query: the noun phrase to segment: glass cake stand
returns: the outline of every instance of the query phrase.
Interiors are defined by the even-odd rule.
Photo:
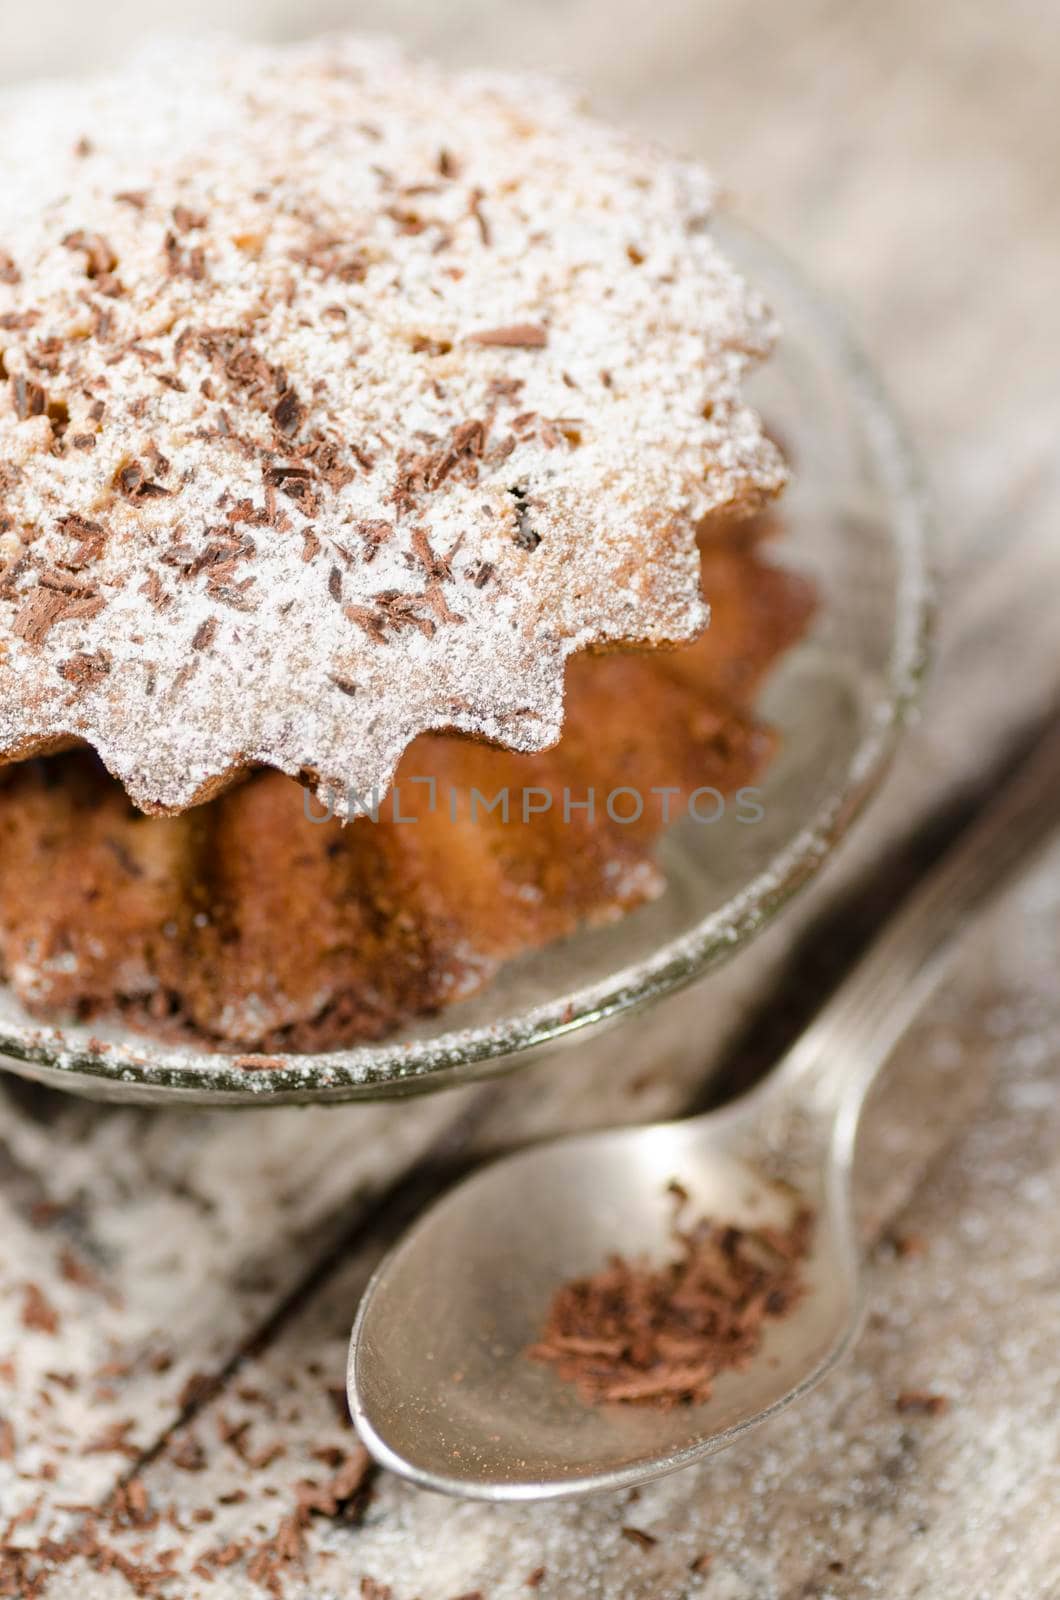
[[[604,929],[588,931],[512,963],[483,993],[380,1043],[319,1054],[249,1058],[174,1047],[112,1025],[45,1026],[22,1011],[10,991],[0,986],[0,1067],[57,1087],[101,1099],[212,1106],[337,1101],[423,1092],[514,1068],[566,1048],[584,1054],[606,1023],[663,999],[732,957],[774,918],[795,892],[812,878],[881,781],[924,674],[931,615],[925,500],[915,464],[871,372],[830,311],[773,246],[730,220],[718,227],[725,249],[773,304],[784,330],[777,353],[749,384],[750,395],[794,462],[775,559],[812,577],[819,589],[820,608],[809,636],[778,665],[760,701],[762,712],[782,733],[781,750],[761,784],[761,818],[751,825],[731,808],[712,826],[686,818],[667,831],[659,851],[669,886],[662,897]],[[650,1058],[651,1026],[639,1029],[637,1048]]]

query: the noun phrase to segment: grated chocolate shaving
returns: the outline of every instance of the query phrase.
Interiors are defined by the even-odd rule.
[[[105,604],[103,597],[89,589],[71,592],[42,579],[22,605],[12,622],[12,634],[36,649],[44,644],[52,628],[64,621],[89,621],[99,615]]]
[[[21,1317],[22,1324],[26,1329],[48,1335],[57,1335],[60,1326],[58,1313],[39,1285],[32,1283],[25,1285]]]
[[[206,650],[211,646],[218,630],[218,622],[214,616],[201,622],[192,639],[192,648],[198,650]]]
[[[544,348],[548,342],[547,331],[541,326],[530,324],[516,324],[508,326],[498,327],[473,333],[469,336],[470,342],[481,345],[517,348]]]
[[[33,416],[43,415],[46,411],[47,397],[43,387],[36,383],[28,380],[23,374],[17,374],[11,381],[10,385],[13,404],[17,418],[22,422]]]
[[[895,1408],[900,1413],[917,1413],[934,1416],[944,1414],[949,1408],[949,1399],[944,1395],[924,1390],[907,1390],[898,1395],[895,1402]]]
[[[649,1550],[655,1547],[659,1542],[656,1536],[650,1534],[643,1530],[631,1525],[624,1525],[620,1531],[623,1537],[629,1542],[644,1550]]]
[[[60,562],[61,566],[70,572],[78,572],[100,559],[104,551],[107,537],[106,529],[100,523],[75,514],[69,514],[58,519],[56,526],[58,532],[77,542],[77,548]]]
[[[111,659],[105,652],[89,653],[81,652],[60,663],[59,668],[60,675],[68,682],[82,689],[92,687],[103,681],[111,671]]]
[[[562,1380],[574,1384],[585,1404],[639,1404],[663,1410],[708,1401],[719,1372],[744,1365],[757,1353],[767,1320],[786,1316],[804,1292],[799,1268],[809,1249],[814,1218],[808,1209],[799,1209],[789,1227],[748,1230],[702,1218],[685,1227],[680,1220],[688,1195],[674,1184],[673,1260],[658,1266],[614,1256],[598,1273],[565,1284],[555,1292],[540,1339],[526,1353],[531,1360],[551,1365]]]

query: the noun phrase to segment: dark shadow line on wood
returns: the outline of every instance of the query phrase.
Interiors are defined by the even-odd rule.
[[[965,831],[1060,714],[1060,703],[1047,716],[1021,726],[988,767],[898,840],[838,898],[809,923],[775,981],[725,1051],[721,1065],[692,1097],[687,1114],[709,1110],[740,1094],[764,1077],[800,1036],[930,868]]]
[[[105,1512],[118,1488],[136,1479],[163,1455],[173,1435],[190,1425],[225,1390],[230,1380],[246,1362],[262,1354],[326,1285],[351,1255],[369,1240],[385,1249],[440,1192],[465,1175],[474,1164],[467,1153],[471,1139],[491,1110],[501,1088],[500,1084],[485,1087],[472,1105],[437,1137],[413,1168],[382,1190],[354,1222],[344,1227],[337,1216],[331,1229],[326,1220],[319,1225],[332,1241],[305,1273],[288,1289],[273,1309],[238,1345],[218,1370],[191,1380],[192,1393],[173,1420],[122,1476],[101,1507]]]

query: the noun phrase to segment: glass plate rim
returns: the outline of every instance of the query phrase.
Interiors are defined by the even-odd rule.
[[[425,1040],[381,1042],[310,1055],[194,1051],[129,1035],[129,1042],[93,1050],[70,1041],[58,1027],[0,1025],[0,1067],[73,1092],[129,1100],[206,1105],[263,1105],[372,1099],[425,1092],[516,1068],[530,1051],[637,1010],[703,976],[769,924],[794,894],[811,880],[883,781],[903,728],[915,710],[930,657],[934,629],[935,585],[929,557],[932,527],[928,493],[916,456],[873,368],[838,313],[782,251],[755,230],[729,216],[718,218],[717,232],[738,242],[741,270],[753,275],[756,251],[782,277],[847,379],[891,497],[891,536],[899,568],[898,607],[883,695],[838,787],[772,861],[724,905],[637,964],[487,1027],[446,1032]]]

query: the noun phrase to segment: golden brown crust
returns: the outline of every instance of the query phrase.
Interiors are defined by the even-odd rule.
[[[662,825],[659,806],[647,805],[640,821],[619,826],[607,816],[602,799],[613,790],[712,786],[729,793],[760,776],[775,738],[752,714],[753,697],[767,668],[804,630],[814,602],[807,583],[765,562],[742,537],[722,536],[703,539],[704,579],[715,599],[712,627],[695,643],[677,651],[575,658],[568,668],[566,724],[560,744],[546,753],[518,754],[457,736],[423,734],[407,751],[397,775],[398,816],[417,816],[413,825],[393,820],[393,795],[382,803],[380,821],[312,824],[299,786],[276,773],[262,772],[207,806],[170,819],[144,818],[85,750],[0,773],[0,966],[26,1005],[42,1015],[122,1012],[136,1026],[183,1033],[217,1047],[268,1051],[317,1049],[380,1036],[417,1014],[435,1010],[483,985],[504,961],[590,923],[620,916],[661,887],[651,850]],[[471,790],[490,798],[506,787],[511,795],[510,822],[470,806]],[[519,797],[532,789],[554,795],[553,809],[522,821]],[[595,821],[575,806],[563,820],[562,790],[581,800],[591,785],[598,795]],[[428,775],[437,781],[436,810],[427,785],[411,781]]]

